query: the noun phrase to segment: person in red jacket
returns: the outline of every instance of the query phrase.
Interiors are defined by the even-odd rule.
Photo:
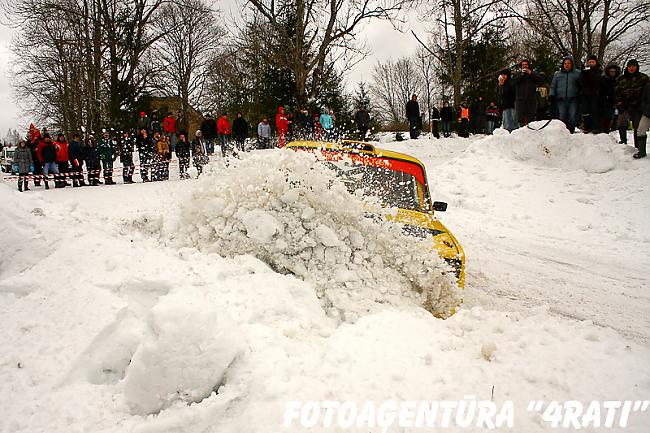
[[[284,112],[284,107],[280,106],[276,115],[276,127],[279,141],[277,146],[281,148],[285,146],[285,140],[289,125],[287,117]]]
[[[57,139],[54,143],[56,150],[56,160],[60,175],[59,179],[61,183],[65,186],[70,186],[66,179],[66,176],[69,171],[69,161],[68,163],[69,156],[68,147],[68,143],[63,132],[59,132]]]
[[[226,150],[228,147],[228,139],[232,132],[230,123],[227,116],[227,113],[225,113],[217,120],[217,130],[222,156],[225,157],[226,155]]]
[[[172,112],[169,112],[163,121],[163,130],[165,134],[170,140],[171,150],[173,153],[177,140],[177,129],[176,118],[174,117]]]

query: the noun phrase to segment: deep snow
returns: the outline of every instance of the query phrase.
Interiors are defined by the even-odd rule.
[[[319,261],[302,277],[275,272],[276,262],[235,253],[246,239],[264,243],[278,236],[285,222],[265,199],[239,213],[227,252],[209,248],[215,239],[196,233],[220,212],[202,208],[196,197],[211,202],[222,191],[240,184],[235,166],[228,170],[218,160],[212,169],[223,177],[210,186],[207,176],[200,180],[16,193],[12,184],[0,185],[0,327],[0,432],[136,431],[141,432],[258,432],[305,431],[297,426],[282,430],[285,403],[291,400],[419,400],[460,399],[468,395],[490,400],[516,402],[516,432],[549,431],[538,415],[525,411],[529,399],[592,400],[647,399],[650,395],[650,294],[650,230],[648,226],[650,161],[631,161],[632,151],[606,136],[570,136],[554,123],[542,131],[520,130],[508,136],[433,141],[427,138],[380,145],[415,155],[426,164],[434,199],[449,201],[448,212],[438,215],[462,243],[468,257],[465,302],[460,312],[446,320],[436,319],[414,302],[389,302],[377,309],[367,309],[366,300],[352,296],[345,304],[356,320],[342,321],[328,313],[318,295],[335,276]],[[323,246],[340,239],[340,225],[312,229]],[[626,432],[647,433],[649,412],[633,417]],[[326,215],[330,202],[317,203],[315,196],[310,203],[315,215]],[[255,204],[256,193],[246,199],[243,188],[235,201],[241,206]],[[405,283],[378,278],[379,284]],[[264,164],[258,161],[259,176],[264,177]],[[219,390],[203,399],[214,386]],[[452,427],[445,431],[471,431]]]

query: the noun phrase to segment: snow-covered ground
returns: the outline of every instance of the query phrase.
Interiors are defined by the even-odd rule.
[[[196,180],[17,193],[9,182],[0,186],[0,432],[183,432],[382,431],[366,427],[351,428],[283,426],[286,404],[292,401],[326,400],[351,401],[461,400],[468,396],[497,403],[514,402],[514,431],[532,433],[552,430],[537,412],[527,410],[528,401],[650,400],[650,188],[650,160],[632,161],[632,149],[606,136],[570,136],[555,122],[541,131],[524,130],[487,137],[409,140],[398,143],[383,138],[380,146],[412,154],[425,162],[434,199],[449,202],[448,212],[438,215],[462,243],[468,259],[464,307],[448,320],[437,319],[419,306],[425,296],[445,305],[448,285],[438,270],[439,261],[425,257],[416,243],[409,244],[389,227],[379,233],[373,222],[359,217],[363,206],[340,191],[317,191],[323,180],[320,173],[285,174],[296,170],[295,159],[277,151],[259,152],[227,168],[218,160],[208,175]],[[648,433],[650,412],[631,412],[627,429],[615,426],[607,431]],[[476,431],[454,425],[443,431]],[[438,288],[431,293],[421,289],[430,282]],[[393,425],[385,431],[411,431]],[[278,167],[292,168],[278,178]]]

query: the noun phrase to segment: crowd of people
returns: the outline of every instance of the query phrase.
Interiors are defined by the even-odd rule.
[[[189,178],[188,169],[193,165],[199,176],[219,145],[222,157],[249,150],[252,142],[249,138],[249,124],[240,111],[231,123],[226,112],[215,119],[209,113],[205,114],[199,127],[191,138],[187,131],[187,124],[180,115],[175,116],[170,112],[161,123],[155,111],[150,117],[146,112],[141,112],[136,123],[136,130],[120,132],[105,129],[98,140],[93,134],[73,133],[70,141],[64,132],[58,132],[54,138],[46,128],[39,129],[31,123],[26,140],[20,140],[13,155],[13,172],[17,175],[19,191],[28,191],[30,179],[37,186],[49,189],[52,181],[55,188],[107,185],[116,184],[113,178],[116,171],[121,171],[123,183],[131,185],[136,168],[134,155],[137,154],[139,176],[143,182],[168,180],[173,156],[178,165],[179,178],[184,179]],[[261,149],[283,147],[288,139],[302,138],[317,139],[333,139],[335,135],[334,127],[335,117],[331,110],[323,110],[321,114],[310,115],[306,108],[293,115],[282,106],[277,109],[274,134],[268,118],[264,118],[257,124],[257,141],[251,145]],[[114,162],[119,158],[122,168],[114,170]]]
[[[627,144],[627,133],[630,121],[634,132],[634,144],[638,150],[634,158],[646,157],[646,137],[650,124],[650,80],[646,74],[640,72],[638,60],[628,60],[623,74],[616,64],[609,64],[603,69],[595,55],[590,55],[582,69],[578,70],[573,59],[567,56],[562,60],[561,67],[553,76],[550,84],[546,82],[544,75],[534,70],[527,59],[519,63],[519,70],[503,69],[498,76],[500,107],[493,100],[486,106],[481,96],[470,104],[462,103],[455,111],[445,99],[441,108],[431,107],[431,129],[436,138],[440,137],[438,123],[442,126],[443,135],[449,138],[453,127],[461,137],[468,137],[470,132],[476,134],[491,134],[499,123],[510,132],[542,118],[560,119],[572,134],[579,125],[584,133],[606,133],[618,129],[621,144]],[[416,94],[405,104],[411,138],[417,138],[421,129],[423,115],[420,111]]]

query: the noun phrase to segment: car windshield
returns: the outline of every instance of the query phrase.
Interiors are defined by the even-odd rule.
[[[363,195],[378,198],[382,205],[386,206],[418,211],[428,211],[424,185],[415,177],[419,173],[421,177],[422,171],[418,165],[409,162],[399,161],[400,164],[409,164],[409,169],[415,174],[397,170],[392,166],[393,160],[382,158],[365,156],[354,158],[343,158],[336,160],[328,159],[328,165],[345,185],[350,192],[354,193],[360,190]]]

